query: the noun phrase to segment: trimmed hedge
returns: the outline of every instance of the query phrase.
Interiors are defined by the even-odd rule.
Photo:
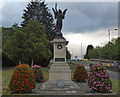
[[[36,86],[36,83],[33,71],[32,70],[29,65],[23,64],[17,66],[16,67],[13,74],[9,83],[9,88],[12,92],[13,93],[28,93],[32,91],[32,88],[33,90]]]
[[[112,87],[112,83],[110,79],[109,74],[107,72],[105,67],[100,64],[98,65],[94,65],[91,70],[89,75],[89,79],[87,81],[88,86],[93,90],[101,93],[109,92],[110,89],[111,91]]]
[[[35,65],[33,67],[32,65],[32,70],[33,70],[36,82],[42,82],[43,78],[43,73],[41,69],[41,66]]]
[[[88,78],[88,74],[87,71],[83,65],[78,65],[76,68],[73,76],[75,81],[79,82],[80,81],[84,81]]]

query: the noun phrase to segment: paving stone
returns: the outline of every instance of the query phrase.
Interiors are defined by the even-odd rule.
[[[77,92],[73,90],[74,91],[66,91],[66,93],[70,93],[70,94],[74,93],[78,93]]]
[[[86,83],[77,83],[77,84],[80,88],[81,89],[77,89],[63,88],[60,87],[52,89],[54,90],[49,89],[51,90],[42,90],[41,88],[43,83],[38,83],[36,89],[33,90],[35,91],[31,94],[29,95],[48,95],[46,96],[51,95],[114,95],[117,93],[90,93],[90,89],[87,85]]]

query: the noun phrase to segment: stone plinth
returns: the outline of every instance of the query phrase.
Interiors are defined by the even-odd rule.
[[[74,82],[70,80],[69,81],[65,81],[64,80],[63,85],[59,85],[58,81],[60,80],[56,81],[55,80],[53,81],[54,80],[50,81],[50,80],[46,82],[42,85],[41,89],[44,90],[72,90],[79,89],[81,88],[77,86]]]
[[[68,44],[68,40],[67,42],[66,39],[62,37],[58,38],[56,38],[52,41],[54,48],[54,61],[50,68],[49,73],[49,80],[52,81],[53,80],[54,81],[55,80],[56,81],[61,79],[66,80],[71,80],[71,71],[67,63],[66,62],[66,45]]]
[[[57,80],[61,79],[66,80],[71,80],[71,71],[67,63],[63,62],[54,62],[51,67],[49,71],[49,78],[50,82],[52,80]]]
[[[54,59],[53,63],[50,68],[49,73],[49,80],[43,84],[42,88],[40,89],[46,89],[44,90],[51,89],[79,89],[79,87],[72,81],[71,80],[71,71],[69,66],[66,61],[66,46],[68,43],[64,37],[58,37],[56,38],[52,41],[51,42],[53,43],[54,51],[54,56],[53,60]]]
[[[60,38],[56,38],[52,41],[51,42],[53,43],[54,51],[54,59],[53,57],[54,61],[55,62],[66,62],[66,45],[68,44],[68,40],[67,42],[66,39],[62,37]]]

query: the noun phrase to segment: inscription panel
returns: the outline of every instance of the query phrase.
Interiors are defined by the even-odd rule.
[[[65,61],[65,58],[55,58],[55,61]]]

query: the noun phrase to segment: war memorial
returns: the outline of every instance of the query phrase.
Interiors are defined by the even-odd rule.
[[[54,61],[50,68],[49,73],[49,81],[48,81],[44,84],[42,88],[45,89],[61,89],[59,88],[66,89],[79,89],[79,88],[71,79],[71,71],[69,66],[66,61],[66,45],[70,42],[66,40],[63,36],[61,31],[62,27],[62,19],[66,18],[65,17],[65,14],[67,10],[66,8],[62,13],[61,9],[57,10],[57,3],[54,10],[52,7],[55,17],[56,20],[57,18],[56,26],[55,30],[57,31],[56,36],[53,41],[50,41],[53,43],[54,51]]]

